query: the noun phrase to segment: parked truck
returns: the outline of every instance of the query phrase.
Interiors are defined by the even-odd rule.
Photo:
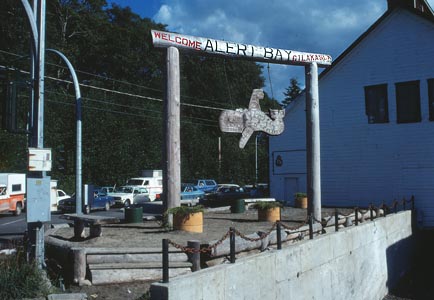
[[[162,175],[162,170],[142,170],[142,177],[138,177],[130,178],[126,183],[127,186],[137,186],[144,187],[148,190],[149,194],[150,201],[154,201],[156,199],[157,195],[163,192]]]
[[[0,212],[11,212],[15,215],[20,215],[24,207],[24,202],[26,190],[26,175],[17,173],[0,173]]]

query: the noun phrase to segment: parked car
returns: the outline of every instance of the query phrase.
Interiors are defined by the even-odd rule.
[[[138,186],[121,186],[123,187],[116,188],[114,192],[110,194],[114,199],[116,205],[121,205],[125,207],[128,207],[132,205],[139,205],[150,201],[149,194],[147,188]]]
[[[61,200],[66,199],[71,197],[71,196],[67,194],[67,193],[60,189],[57,189],[57,203]]]
[[[189,182],[190,183],[193,185],[195,185],[198,189],[203,191],[206,193],[210,193],[215,192],[218,186],[215,180],[211,179],[200,179],[198,180],[197,180]]]
[[[181,203],[182,205],[182,201],[190,200],[193,202],[190,204],[194,205],[198,203],[199,203],[199,201],[203,200],[205,196],[205,192],[201,190],[200,190],[195,186],[191,184],[181,184]]]
[[[109,186],[105,186],[100,188],[101,191],[106,193],[107,194],[113,193],[115,191],[115,187],[113,186],[114,187]]]
[[[107,211],[111,209],[109,208],[114,205],[115,201],[113,197],[108,195],[104,192],[99,189],[94,189],[94,199],[89,199],[89,203],[87,205],[83,203],[82,207],[84,213],[89,214],[93,210],[99,209],[103,209]],[[70,197],[59,201],[56,209],[62,213],[69,212],[76,212],[76,202],[75,193]]]
[[[187,201],[191,202],[190,204],[194,205],[198,203],[205,198],[205,192],[204,192],[200,190],[195,186],[191,184],[186,183],[182,183],[181,186],[181,194],[180,192],[181,199],[181,204],[183,204],[182,201],[187,202]],[[161,200],[161,193],[156,195],[156,200]]]
[[[215,193],[207,194],[205,200],[201,202],[207,206],[213,206],[211,207],[220,206],[225,206],[230,205],[233,201],[238,199],[249,198],[250,194],[238,185],[231,184],[229,185],[221,185]]]

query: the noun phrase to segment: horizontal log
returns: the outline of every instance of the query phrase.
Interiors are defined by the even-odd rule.
[[[158,269],[151,269],[147,270],[141,269],[129,269],[121,270],[115,269],[117,270],[91,270],[91,280],[93,285],[111,284],[118,283],[134,282],[151,280],[156,281],[162,279],[162,270]],[[169,277],[173,277],[185,274],[191,273],[190,268],[180,268],[178,269],[169,269]]]
[[[137,254],[87,254],[87,263],[90,264],[113,263],[131,263],[149,261],[162,261],[162,253]],[[189,260],[187,254],[183,253],[169,253],[169,261],[176,261],[180,262]]]
[[[162,261],[147,261],[149,262],[119,263],[107,263],[89,264],[88,266],[90,270],[99,270],[122,269],[162,269]],[[169,268],[191,268],[193,263],[187,262],[169,262]]]

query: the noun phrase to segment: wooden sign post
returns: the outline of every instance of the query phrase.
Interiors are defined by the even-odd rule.
[[[152,30],[151,33],[154,46],[168,48],[167,55],[169,61],[172,56],[173,48],[194,52],[201,55],[227,56],[247,60],[280,64],[305,66],[306,86],[306,136],[307,158],[307,181],[308,209],[317,220],[321,220],[321,192],[320,169],[320,140],[319,117],[318,74],[318,67],[326,67],[332,64],[332,56],[325,54],[310,53],[274,48],[264,47],[200,37],[190,36],[167,32]],[[179,62],[173,64],[168,62],[167,102],[175,101],[173,104],[166,103],[167,108],[172,105],[178,108],[176,116],[173,111],[165,110],[165,119],[168,123],[165,133],[167,160],[165,160],[167,167],[167,172],[163,173],[164,191],[166,198],[165,208],[179,206],[180,192],[180,159],[175,155],[180,155],[179,125]],[[244,126],[249,130],[241,137],[240,146],[244,146],[253,131],[251,129],[257,130],[255,126]],[[169,122],[178,122],[178,129],[170,130]],[[170,79],[173,73],[177,73],[178,80]],[[260,115],[260,111],[252,111],[256,115]],[[169,151],[173,151],[174,156],[169,156]],[[178,130],[178,136],[172,132]],[[172,69],[178,67],[178,72]],[[175,97],[175,89],[178,93]]]

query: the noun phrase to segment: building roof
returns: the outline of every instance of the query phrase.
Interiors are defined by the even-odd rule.
[[[375,22],[361,35],[344,51],[336,58],[330,66],[320,73],[319,78],[320,79],[336,66],[339,62],[355,48],[375,29],[389,16],[395,11],[399,9],[405,9],[434,23],[434,12],[426,0],[387,0],[388,8],[386,12]],[[285,119],[288,115],[288,112],[294,108],[299,100],[295,100],[285,107]],[[297,97],[296,99],[300,98],[304,100],[305,93],[304,89]]]
[[[379,24],[396,10],[401,9],[405,9],[430,21],[434,23],[434,13],[432,9],[426,0],[387,0],[388,4],[388,8],[386,12],[373,24],[361,35],[340,55],[333,61],[332,65],[327,68],[319,75],[319,80],[332,69],[336,65],[348,54],[356,47],[375,29],[379,26]]]

